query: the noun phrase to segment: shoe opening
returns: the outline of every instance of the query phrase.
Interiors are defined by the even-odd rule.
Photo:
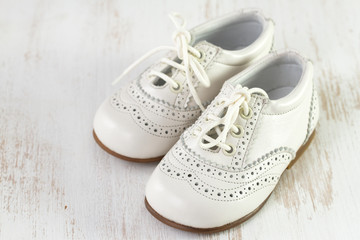
[[[302,77],[305,68],[305,64],[303,59],[299,57],[296,53],[286,53],[278,56],[272,61],[270,61],[266,64],[265,64],[256,71],[245,77],[248,78],[241,84],[250,88],[256,87],[265,90],[271,100],[276,100],[284,97],[291,93],[293,89],[297,86]]]
[[[220,47],[223,49],[232,51],[236,50],[240,50],[247,47],[256,41],[259,37],[263,31],[266,20],[262,15],[252,13],[242,14],[242,15],[229,18],[214,24],[214,27],[209,31],[204,32],[200,31],[194,34],[197,37],[196,42],[205,41]]]

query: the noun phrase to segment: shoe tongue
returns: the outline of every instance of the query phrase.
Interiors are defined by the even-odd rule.
[[[154,84],[156,88],[152,87],[153,83],[149,81],[144,77],[140,82],[143,90],[148,94],[154,98],[160,101],[164,101],[170,104],[176,106],[181,107],[185,104],[178,98],[186,98],[189,93],[189,89],[185,89],[179,94],[182,95],[178,97],[177,94],[169,94],[170,89],[161,87],[165,84],[165,81],[159,78],[160,79],[155,80]],[[178,69],[172,67],[168,68],[164,68],[164,64],[158,64],[154,65],[154,69],[160,71],[167,75],[174,80],[181,83],[185,83],[185,75],[181,73]],[[193,47],[198,50],[202,52],[206,52],[213,48],[215,52],[220,48],[206,41],[201,41],[194,44]],[[167,58],[172,59],[176,59],[177,54],[174,52],[170,52],[167,56]],[[204,66],[206,65],[204,61],[200,63]],[[196,105],[195,103],[190,105]]]
[[[204,40],[204,41],[197,42],[197,43],[193,45],[194,48],[202,52],[206,52],[208,48],[218,48],[218,47]],[[179,75],[175,75],[178,71],[179,70],[172,67],[165,72],[162,72],[170,77],[171,77],[175,76],[174,80],[182,80],[178,78],[182,77]],[[163,82],[161,81],[163,80],[159,79],[159,83]]]

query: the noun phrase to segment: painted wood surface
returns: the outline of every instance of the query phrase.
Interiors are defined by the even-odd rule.
[[[275,1],[195,1],[191,0],[173,1],[156,1],[66,0],[60,1],[32,0],[0,0],[0,239],[231,239],[360,239],[360,27],[359,1],[316,1],[312,0],[294,1],[279,0]],[[315,76],[321,102],[321,116],[314,142],[292,169],[284,174],[277,188],[263,209],[254,217],[240,226],[225,232],[211,235],[192,234],[173,229],[154,219],[146,210],[143,202],[145,184],[156,164],[135,164],[115,159],[100,149],[93,140],[91,133],[94,113],[104,98],[116,89],[109,84],[127,66],[148,50],[161,44],[171,44],[172,24],[166,13],[176,10],[186,16],[190,27],[209,19],[245,7],[259,7],[276,22],[275,49],[292,48],[311,58],[315,65]]]

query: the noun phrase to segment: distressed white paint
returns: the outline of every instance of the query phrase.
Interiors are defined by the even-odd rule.
[[[195,1],[191,0],[173,1],[134,1],[71,0],[55,1],[27,0],[21,1],[1,0],[0,8],[0,239],[173,239],[194,238],[209,239],[268,239],[360,239],[360,205],[360,146],[360,16],[358,12],[360,2],[348,0],[339,1],[287,0],[269,1]],[[191,27],[205,20],[244,7],[259,7],[276,22],[275,48],[292,47],[313,59],[316,68],[316,84],[319,88],[322,114],[313,144],[291,170],[285,173],[278,187],[263,209],[249,221],[231,230],[212,235],[198,235],[173,229],[157,221],[146,211],[143,202],[145,184],[156,164],[139,164],[126,162],[113,158],[99,148],[92,139],[92,119],[97,108],[104,98],[114,90],[109,83],[129,64],[149,49],[162,44],[170,44],[173,26],[165,14],[173,10],[184,13]]]

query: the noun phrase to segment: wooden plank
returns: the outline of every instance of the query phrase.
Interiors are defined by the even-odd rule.
[[[357,25],[360,21],[358,11],[360,2],[348,0],[340,1],[289,1],[281,0],[275,1],[189,1],[126,1],[96,0],[64,1],[21,0],[0,2],[0,225],[0,239],[243,239],[359,239],[360,208],[359,203],[360,137],[360,30]],[[116,89],[109,84],[123,69],[149,49],[162,44],[171,44],[172,24],[166,16],[169,11],[177,11],[187,17],[189,28],[208,19],[245,7],[262,8],[265,14],[273,18],[276,23],[275,48],[294,48],[314,60],[316,83],[320,97],[321,116],[314,142],[292,169],[285,173],[273,195],[263,209],[254,217],[239,227],[214,235],[201,235],[188,233],[173,229],[155,220],[146,210],[143,203],[145,183],[157,164],[135,164],[118,160],[108,155],[95,144],[91,135],[93,117],[97,108],[106,96]]]

